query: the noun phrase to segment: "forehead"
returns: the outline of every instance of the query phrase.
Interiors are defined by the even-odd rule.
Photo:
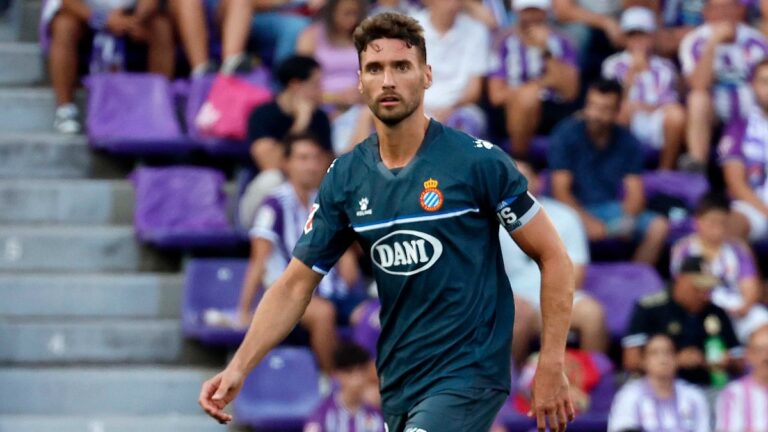
[[[646,345],[646,349],[666,349],[672,347],[672,343],[670,339],[664,336],[656,335],[649,340]]]
[[[398,39],[380,38],[372,41],[367,45],[365,50],[361,54],[361,65],[372,62],[391,62],[396,61],[409,60],[416,63],[419,57],[418,49],[414,46],[409,46],[405,41]]]

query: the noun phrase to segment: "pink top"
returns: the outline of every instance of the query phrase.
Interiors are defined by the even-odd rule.
[[[320,64],[323,72],[322,83],[322,88],[324,92],[334,93],[346,90],[356,87],[358,82],[358,61],[357,52],[350,38],[350,45],[342,47],[333,45],[328,37],[326,29],[324,24],[320,23],[316,24],[316,36],[315,58]]]

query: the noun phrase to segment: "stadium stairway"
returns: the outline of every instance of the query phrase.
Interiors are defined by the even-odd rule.
[[[140,246],[131,228],[133,195],[124,165],[91,152],[84,137],[59,136],[52,132],[53,95],[46,83],[41,52],[35,40],[40,1],[14,0],[11,10],[0,16],[0,390],[0,432],[213,432],[227,430],[203,415],[196,402],[200,384],[219,368],[223,359],[185,341],[180,331],[179,308],[182,283],[178,262]]]

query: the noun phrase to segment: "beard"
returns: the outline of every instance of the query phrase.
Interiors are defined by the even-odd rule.
[[[417,109],[421,102],[421,100],[417,98],[410,101],[406,100],[401,97],[399,106],[389,109],[381,105],[377,99],[369,103],[369,107],[376,118],[389,127],[395,126],[405,119],[411,116]]]

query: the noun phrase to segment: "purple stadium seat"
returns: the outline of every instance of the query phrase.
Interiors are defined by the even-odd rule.
[[[611,336],[619,336],[624,334],[633,307],[636,300],[641,297],[663,289],[664,283],[655,270],[648,265],[632,263],[605,263],[601,264],[590,264],[587,268],[583,289],[598,300],[605,307],[607,324]]]
[[[321,401],[318,386],[319,374],[312,352],[305,348],[279,347],[272,351],[253,371],[246,380],[239,396],[234,402],[234,415],[237,423],[249,426],[261,431],[278,431],[301,430],[304,422]]]
[[[234,311],[238,302],[248,262],[246,259],[192,259],[187,263],[185,275],[185,284],[182,302],[182,328],[185,336],[209,345],[237,346],[242,340],[246,329],[237,330],[225,327],[208,326],[203,318],[207,310],[214,309],[221,311]]]
[[[183,135],[176,116],[174,93],[170,82],[164,76],[153,74],[121,73],[101,73],[88,76],[85,80],[88,91],[87,115],[86,122],[89,141],[92,147],[116,154],[140,156],[152,155],[183,154],[195,149],[196,143]]]
[[[650,197],[660,193],[680,198],[692,209],[697,205],[699,200],[709,191],[709,185],[706,178],[701,174],[673,171],[655,171],[643,174],[643,180],[646,196]]]
[[[227,219],[226,208],[226,197],[223,191],[224,177],[219,171],[207,168],[179,166],[160,168],[139,168],[130,176],[136,191],[136,202],[134,225],[140,239],[161,248],[191,249],[198,248],[224,248],[238,245],[246,240],[243,235],[232,227]]]

